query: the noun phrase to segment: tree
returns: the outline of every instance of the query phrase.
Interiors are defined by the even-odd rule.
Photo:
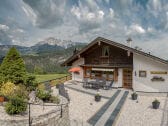
[[[21,84],[19,83],[24,84],[25,82],[26,76],[27,74],[23,59],[21,57],[19,53],[16,49],[15,47],[12,47],[7,54],[2,63],[0,67],[0,74],[1,78],[0,82],[2,82],[7,83],[5,82],[9,81],[15,84]]]

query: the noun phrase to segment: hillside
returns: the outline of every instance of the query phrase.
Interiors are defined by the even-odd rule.
[[[0,45],[0,63],[1,63],[3,58],[9,49],[14,46],[15,47],[16,47],[21,54],[25,62],[26,67],[28,72],[34,73],[32,72],[34,72],[38,74],[53,73],[66,73],[68,68],[60,67],[60,64],[73,54],[73,52],[75,48],[79,50],[85,46],[87,44],[82,43],[78,43],[70,42],[67,46],[67,42],[61,45],[59,44],[48,43],[48,40],[47,42],[39,43],[35,45],[30,47],[26,47],[15,45]]]

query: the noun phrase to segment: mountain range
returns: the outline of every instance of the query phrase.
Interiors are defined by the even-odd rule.
[[[87,44],[85,43],[77,42],[73,42],[69,40],[64,40],[56,39],[52,37],[51,37],[41,41],[34,45],[30,47],[21,46],[17,45],[0,45],[0,63],[2,62],[3,58],[11,47],[16,47],[18,51],[19,51],[23,58],[24,59],[27,70],[27,71],[32,73],[34,72],[38,74],[51,73],[65,73],[67,69],[60,67],[60,64],[73,54],[73,52],[75,49],[79,50],[85,46]]]

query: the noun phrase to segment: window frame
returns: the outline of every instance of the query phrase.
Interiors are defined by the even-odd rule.
[[[139,77],[142,77],[146,78],[147,76],[147,71],[143,70],[139,70]],[[144,74],[144,75],[143,76],[143,74]]]
[[[108,46],[103,46],[102,49],[102,56],[105,57],[109,57],[110,53],[109,55],[110,52],[110,47]],[[106,49],[108,54],[108,55],[104,55],[106,54]]]

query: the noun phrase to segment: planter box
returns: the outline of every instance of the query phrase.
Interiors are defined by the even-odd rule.
[[[152,105],[154,109],[158,109],[160,105],[160,102],[152,102]]]
[[[132,94],[131,97],[132,95],[132,100],[137,100],[138,95],[136,94]]]
[[[101,100],[101,96],[95,96],[95,101],[97,101],[97,102]]]

